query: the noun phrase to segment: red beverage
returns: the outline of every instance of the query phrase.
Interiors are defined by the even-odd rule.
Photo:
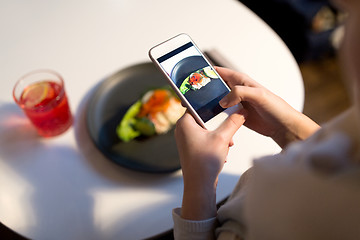
[[[19,94],[19,89],[16,97],[16,91],[14,88],[14,97],[19,106],[20,106],[36,128],[40,136],[48,137],[58,135],[66,131],[72,124],[72,117],[61,77],[61,81],[45,80],[39,81],[35,81],[23,86],[21,94]]]

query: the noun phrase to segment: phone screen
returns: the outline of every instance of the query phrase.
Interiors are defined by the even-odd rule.
[[[229,93],[229,89],[227,87],[214,70],[203,57],[199,50],[194,45],[191,41],[158,58],[157,59],[161,66],[166,72],[177,87],[198,114],[203,121],[206,122],[224,110],[219,104],[219,102],[225,95]]]

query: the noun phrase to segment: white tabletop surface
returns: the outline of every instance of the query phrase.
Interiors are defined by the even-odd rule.
[[[138,239],[153,236],[172,228],[171,209],[181,205],[182,182],[181,171],[163,175],[140,173],[120,167],[105,158],[95,147],[90,139],[85,126],[84,107],[91,91],[101,80],[125,67],[142,62],[149,61],[147,53],[150,47],[179,33],[187,32],[203,50],[216,49],[238,69],[245,72],[282,97],[298,110],[302,110],[304,98],[303,82],[295,60],[280,38],[261,20],[236,0],[151,0],[76,0],[53,1],[45,0],[4,0],[0,4],[0,222],[29,238],[39,239]],[[12,89],[17,79],[25,73],[38,68],[49,68],[57,71],[64,77],[66,89],[75,121],[73,127],[63,135],[48,139],[39,138],[31,128],[28,121],[12,99]],[[243,171],[250,167],[253,158],[279,152],[279,147],[269,139],[252,132],[244,127],[236,134],[235,143],[219,180],[217,197],[219,201],[229,194]]]

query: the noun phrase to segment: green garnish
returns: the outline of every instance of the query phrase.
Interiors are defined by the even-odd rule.
[[[137,121],[135,117],[139,112],[142,105],[141,101],[139,100],[132,105],[125,114],[123,118],[120,123],[116,129],[117,134],[120,139],[125,142],[128,142],[133,139],[141,135],[141,132],[135,129],[134,126],[135,125]]]
[[[189,84],[189,80],[190,74],[182,83],[179,89],[180,91],[183,95],[188,91],[191,89],[191,85]]]
[[[155,127],[153,123],[147,118],[143,117],[138,119],[137,120],[134,126],[136,130],[138,130],[142,135],[147,136],[151,136],[155,135]]]

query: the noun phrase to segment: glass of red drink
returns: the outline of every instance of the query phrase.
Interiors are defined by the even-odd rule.
[[[64,87],[64,82],[61,76],[57,73],[51,70],[38,70],[29,73],[20,78],[16,84],[13,91],[13,96],[16,103],[20,106],[36,128],[39,135],[46,137],[56,136],[66,131],[72,124],[72,117]]]

